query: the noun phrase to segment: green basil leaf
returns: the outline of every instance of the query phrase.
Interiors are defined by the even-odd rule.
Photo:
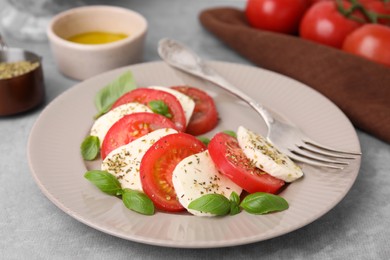
[[[235,138],[237,138],[237,136],[236,132],[230,130],[226,130],[222,132],[226,134],[227,134]]]
[[[238,194],[236,192],[232,192],[230,196],[230,215],[235,215],[239,213],[240,213],[241,210],[239,206],[240,202],[240,198]]]
[[[232,203],[230,205],[230,215],[235,215],[241,212],[241,210],[238,204]]]
[[[235,203],[238,204],[240,203],[240,199],[239,195],[235,192],[233,191],[230,196],[229,198],[231,203]]]
[[[267,193],[258,192],[249,195],[243,199],[240,205],[243,209],[249,213],[256,214],[265,214],[271,212],[287,210],[289,206],[287,201],[283,198],[279,196]]]
[[[191,209],[203,212],[214,214],[220,216],[228,214],[230,210],[230,203],[228,199],[224,196],[219,194],[207,194],[197,199],[192,201],[188,206],[189,209]]]
[[[122,193],[121,185],[115,176],[111,174],[106,171],[94,170],[92,170],[85,173],[84,177],[87,179],[100,189],[101,191],[110,195],[121,195]]]
[[[129,209],[142,214],[147,215],[153,215],[155,210],[154,208],[154,204],[153,203],[147,195],[141,192],[133,190],[128,189],[124,189],[123,192],[122,196],[122,200],[125,206]]]
[[[154,113],[156,113],[164,116],[168,118],[172,118],[172,114],[170,114],[169,109],[169,108],[166,103],[161,100],[153,100],[149,102],[148,105]]]
[[[99,113],[94,117],[96,118],[109,111],[112,106],[116,100],[124,94],[136,88],[135,80],[134,79],[132,73],[128,71],[119,76],[119,77],[100,90],[95,97],[95,105]]]
[[[98,155],[100,151],[100,141],[98,137],[94,136],[87,136],[82,143],[80,147],[81,153],[84,160],[94,160]]]
[[[197,137],[197,139],[201,141],[201,142],[207,146],[208,146],[209,142],[210,144],[210,139],[209,138],[200,136],[201,137]]]

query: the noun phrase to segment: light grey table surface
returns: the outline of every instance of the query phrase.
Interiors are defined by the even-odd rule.
[[[30,131],[33,125],[43,108],[17,116],[0,118],[0,211],[0,259],[200,259],[332,259],[390,259],[390,145],[360,131],[357,131],[363,154],[362,164],[357,180],[345,198],[329,212],[314,222],[300,229],[277,238],[252,244],[234,247],[210,249],[180,249],[159,247],[128,241],[100,232],[77,221],[59,209],[44,196],[32,178],[28,165],[26,148]],[[89,4],[99,3],[124,6],[137,11],[144,15],[149,22],[144,61],[160,60],[156,51],[158,39],[165,37],[172,37],[187,44],[206,59],[248,64],[250,63],[223,45],[212,35],[202,28],[198,21],[198,15],[201,10],[213,6],[229,6],[244,7],[244,1],[222,0],[121,0],[110,1],[85,1]],[[28,42],[7,38],[9,45],[27,49],[42,56],[47,94],[46,104],[77,83],[59,73],[56,68],[47,42]],[[0,8],[5,3],[0,0]]]

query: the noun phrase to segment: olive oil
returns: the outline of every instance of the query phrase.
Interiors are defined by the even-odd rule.
[[[102,32],[97,31],[95,32],[89,32],[75,35],[67,39],[67,40],[75,43],[86,44],[102,44],[109,43],[117,41],[124,39],[128,37],[128,35],[122,33],[118,33]]]

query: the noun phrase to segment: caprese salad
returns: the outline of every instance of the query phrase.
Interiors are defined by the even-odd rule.
[[[204,91],[195,87],[185,86],[176,86],[170,87],[154,86],[137,88],[129,71],[99,92],[95,99],[99,113],[88,135],[81,145],[81,152],[84,160],[101,160],[101,169],[86,172],[85,177],[105,193],[121,197],[126,207],[143,214],[153,214],[155,209],[167,212],[178,212],[186,210],[196,216],[212,216],[238,213],[242,209],[253,214],[260,214],[287,209],[289,204],[281,197],[276,195],[286,184],[294,181],[303,176],[302,170],[285,155],[280,152],[260,135],[242,126],[235,132],[229,131],[219,132],[210,139],[198,138],[218,125],[218,113],[213,99]]]

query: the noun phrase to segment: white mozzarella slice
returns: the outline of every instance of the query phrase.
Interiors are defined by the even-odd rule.
[[[167,87],[157,86],[151,86],[148,88],[150,88],[167,92],[173,95],[177,98],[181,105],[185,114],[186,120],[186,124],[187,126],[189,122],[194,110],[195,106],[195,102],[188,96],[180,92],[173,89]]]
[[[139,103],[127,103],[117,107],[98,118],[94,123],[90,131],[90,135],[99,137],[100,142],[100,146],[103,141],[106,134],[113,124],[126,115],[139,112],[149,112],[153,113],[151,109],[144,105]]]
[[[122,188],[128,188],[134,190],[143,191],[140,176],[140,165],[142,158],[148,149],[158,140],[164,136],[178,132],[170,128],[162,128],[164,129],[159,129],[145,135],[123,146],[121,146],[109,153],[102,163],[100,168],[104,171],[107,171],[117,177],[120,183]]]
[[[291,182],[303,176],[303,173],[300,167],[297,165],[288,157],[271,144],[263,137],[241,126],[237,130],[237,137],[239,145],[243,151],[246,156],[259,168],[271,175],[277,178],[287,182]]]
[[[179,201],[182,205],[185,208],[194,215],[201,216],[213,216],[213,214],[202,212],[196,210],[188,209],[188,205],[194,200],[206,194],[220,194],[229,199],[230,196],[233,191],[240,195],[243,189],[237,185],[225,176],[219,173],[207,150],[206,151],[190,156],[182,160],[175,168],[173,172],[172,181]]]

